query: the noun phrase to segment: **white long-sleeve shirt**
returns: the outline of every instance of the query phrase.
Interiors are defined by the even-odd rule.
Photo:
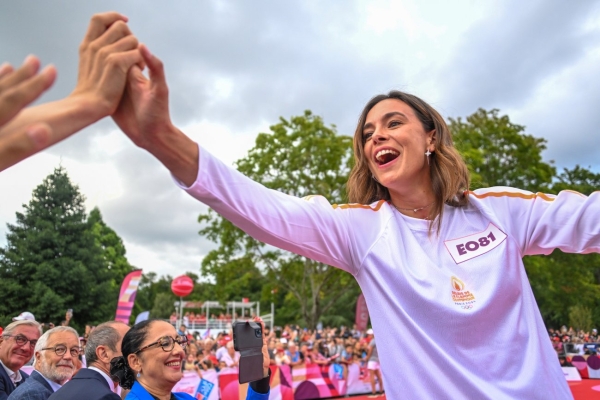
[[[542,320],[521,259],[525,255],[548,254],[555,248],[574,253],[598,252],[600,248],[600,198],[596,193],[588,197],[567,190],[555,196],[501,187],[477,190],[470,193],[470,205],[460,208],[445,206],[440,234],[428,233],[428,221],[405,217],[384,200],[368,205],[331,205],[321,196],[300,199],[264,187],[222,163],[201,148],[197,180],[186,192],[210,207],[258,240],[347,271],[355,277],[363,291],[380,348],[380,360],[388,399],[437,399],[563,399],[572,397]]]

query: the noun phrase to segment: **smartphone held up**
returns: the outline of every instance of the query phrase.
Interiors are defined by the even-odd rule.
[[[234,349],[240,353],[239,368],[239,383],[245,383],[258,380],[264,378],[263,371],[263,355],[262,351],[263,343],[263,331],[261,325],[252,321],[234,321],[232,325],[234,346]]]

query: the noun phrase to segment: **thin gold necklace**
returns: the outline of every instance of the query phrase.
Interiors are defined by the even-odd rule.
[[[415,213],[416,213],[421,210],[425,209],[434,204],[436,202],[433,202],[431,203],[419,208],[400,208],[395,205],[392,203],[393,206],[399,211],[412,211]]]

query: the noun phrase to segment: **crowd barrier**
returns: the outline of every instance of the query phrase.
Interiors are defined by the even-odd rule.
[[[580,355],[576,355],[570,358],[571,364],[577,369],[581,377],[585,379],[600,379],[600,357],[594,355],[584,356]]]
[[[325,366],[313,364],[308,365],[288,366],[271,366],[271,390],[269,400],[296,400],[321,399],[349,395],[371,393],[370,379],[366,367],[356,363],[349,366],[346,380],[344,379],[342,369],[334,364]],[[185,372],[184,377],[173,390],[189,393],[199,399],[216,400],[245,400],[248,384],[238,384],[238,371],[234,368],[221,370],[218,374],[213,371],[204,372],[201,379],[195,372]],[[207,398],[203,396],[207,393]]]

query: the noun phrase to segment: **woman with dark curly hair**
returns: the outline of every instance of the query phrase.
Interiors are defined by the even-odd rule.
[[[173,387],[180,381],[183,375],[181,366],[185,358],[185,348],[187,344],[187,337],[178,335],[174,327],[166,321],[157,319],[150,319],[134,325],[123,338],[122,345],[123,356],[115,358],[111,361],[111,375],[117,379],[121,387],[130,391],[124,399],[129,400],[195,400],[188,393],[172,393]],[[247,396],[247,400],[267,400],[269,395],[269,372],[268,365],[269,359],[267,355],[263,373],[264,379],[250,383]],[[263,359],[266,348],[266,343],[263,349]]]

